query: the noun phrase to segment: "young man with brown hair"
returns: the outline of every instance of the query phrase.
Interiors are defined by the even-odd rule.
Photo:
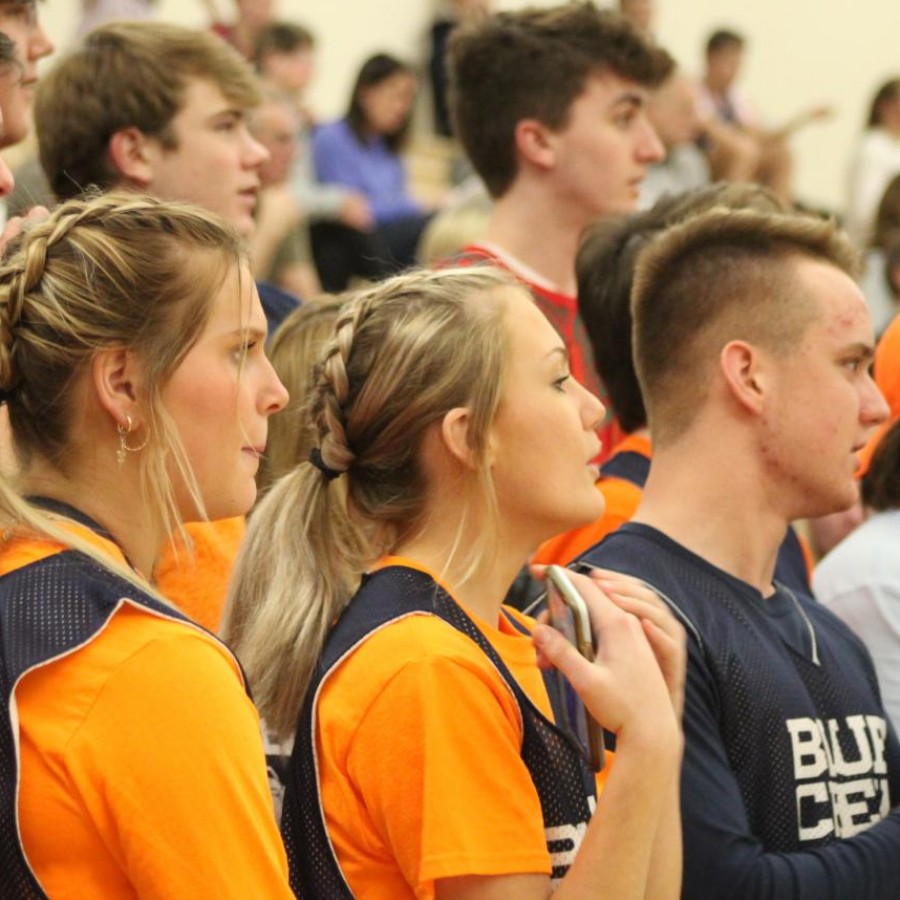
[[[251,136],[247,126],[248,113],[262,100],[257,81],[250,67],[228,46],[212,34],[159,22],[122,23],[107,24],[91,33],[43,78],[36,96],[35,117],[42,164],[52,191],[60,201],[76,196],[89,187],[102,189],[129,188],[165,199],[189,201],[221,215],[248,237],[254,232],[261,168],[269,152]],[[258,286],[271,332],[296,307],[298,299],[262,281]]]
[[[672,59],[616,13],[597,10],[591,3],[575,3],[555,8],[502,13],[459,28],[450,43],[451,105],[458,135],[469,158],[495,202],[484,241],[466,248],[464,258],[489,260],[514,272],[530,286],[539,306],[564,338],[574,376],[595,392],[600,388],[589,344],[576,308],[575,257],[583,229],[597,217],[634,210],[647,166],[663,157],[663,149],[644,113],[648,90],[662,82],[672,68]]]
[[[874,341],[867,305],[854,279],[859,264],[850,242],[827,221],[787,214],[713,209],[665,232],[638,259],[633,296],[635,361],[653,442],[653,463],[634,519],[584,555],[584,562],[638,576],[657,590],[687,626],[689,655],[684,718],[685,748],[682,781],[685,874],[682,897],[701,900],[815,897],[822,900],[886,900],[900,896],[900,809],[900,744],[886,719],[870,657],[852,633],[808,594],[779,580],[774,563],[789,522],[843,509],[855,501],[857,452],[888,411],[868,372]]]
[[[117,23],[96,30],[41,79],[34,110],[42,163],[53,191],[59,200],[75,197],[91,185],[106,191],[115,187],[129,187],[165,198],[190,201],[222,215],[247,235],[253,230],[253,212],[259,187],[258,169],[268,154],[250,135],[245,120],[248,111],[259,104],[260,94],[251,70],[232,50],[211,34],[162,23]]]

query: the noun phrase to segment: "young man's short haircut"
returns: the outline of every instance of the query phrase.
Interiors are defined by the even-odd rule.
[[[91,185],[106,191],[120,183],[121,177],[109,158],[108,145],[113,134],[131,126],[174,150],[178,144],[171,123],[182,107],[185,90],[191,81],[201,79],[217,86],[228,101],[243,110],[259,104],[259,93],[254,73],[233,48],[211,33],[163,23],[114,23],[94,30],[39,82],[34,112],[41,162],[53,191],[60,200],[76,196]]]
[[[640,252],[650,240],[667,228],[714,207],[759,209],[767,212],[781,209],[777,199],[764,188],[752,185],[731,185],[719,184],[681,194],[664,196],[648,210],[601,221],[589,230],[582,242],[576,260],[579,309],[591,342],[597,367],[607,391],[611,406],[625,432],[630,433],[646,425],[647,416],[632,351],[632,329],[631,296],[636,263]]]
[[[709,56],[723,50],[733,48],[740,49],[744,47],[745,43],[745,38],[737,32],[726,29],[720,29],[713,32],[709,37],[706,44],[706,55]]]
[[[501,13],[458,28],[451,39],[449,53],[452,110],[455,128],[472,163],[493,197],[503,196],[516,177],[515,128],[520,121],[534,118],[553,130],[562,130],[567,124],[572,103],[583,92],[588,76],[612,73],[652,89],[669,75],[674,63],[666,51],[652,43],[627,20],[615,12],[597,9],[592,3],[577,2],[560,7]]]
[[[304,26],[291,22],[275,22],[265,28],[258,37],[255,48],[254,60],[257,71],[262,73],[265,60],[272,54],[290,54],[301,50],[312,49],[315,45],[315,39],[312,33]]]
[[[689,426],[701,405],[722,347],[731,340],[744,340],[778,354],[793,351],[808,325],[819,315],[818,305],[797,286],[796,263],[803,258],[830,264],[856,278],[860,267],[859,253],[833,222],[807,215],[714,208],[666,231],[647,247],[637,262],[632,300],[635,363],[655,443],[677,439]]]

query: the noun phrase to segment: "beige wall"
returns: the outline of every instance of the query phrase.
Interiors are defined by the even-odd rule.
[[[690,72],[699,69],[702,42],[712,28],[723,25],[742,31],[749,39],[744,87],[768,119],[775,125],[810,103],[831,102],[837,111],[831,121],[810,126],[794,139],[797,163],[796,186],[798,195],[809,202],[836,208],[842,203],[847,162],[869,100],[878,83],[900,71],[900,3],[894,0],[753,0],[659,0],[659,37]],[[382,48],[412,59],[424,60],[426,35],[434,0],[280,0],[280,13],[309,25],[319,37],[319,75],[312,95],[316,108],[324,118],[341,113],[357,66],[366,55]],[[77,18],[78,0],[45,0],[42,13],[53,36],[64,46]],[[160,16],[171,21],[197,25],[207,20],[202,0],[159,0]],[[516,0],[504,0],[499,6],[512,7],[524,5]],[[229,8],[228,0],[218,0],[219,9]],[[545,0],[533,0],[541,5],[551,5]]]

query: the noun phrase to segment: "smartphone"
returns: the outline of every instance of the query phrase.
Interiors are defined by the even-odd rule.
[[[586,658],[593,661],[596,653],[596,645],[587,605],[574,586],[566,570],[559,566],[551,565],[546,569],[547,601],[550,625],[558,631]],[[602,729],[587,710],[582,700],[563,676],[557,673],[562,688],[564,721],[556,724],[577,743],[588,763],[595,772],[599,772],[605,764],[605,754]]]

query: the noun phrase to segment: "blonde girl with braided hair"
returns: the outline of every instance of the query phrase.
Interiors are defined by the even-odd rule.
[[[20,474],[15,484],[0,478],[0,688],[3,703],[0,730],[0,897],[289,897],[286,862],[271,810],[258,720],[236,660],[219,640],[191,622],[156,593],[146,578],[161,547],[185,521],[244,514],[255,501],[255,472],[266,441],[267,417],[285,405],[286,392],[263,354],[266,323],[238,237],[227,224],[200,209],[136,196],[110,195],[66,203],[19,238],[0,268],[0,396],[5,404]]]
[[[555,631],[503,606],[502,601],[524,560],[545,537],[596,517],[602,500],[593,487],[602,404],[571,378],[565,346],[524,289],[500,272],[474,268],[402,275],[358,294],[342,307],[312,390],[311,414],[316,440],[310,459],[275,484],[253,513],[233,582],[223,630],[243,663],[264,720],[283,738],[294,736],[282,822],[294,889],[305,898],[482,900],[556,898],[676,898],[680,883],[680,834],[677,793],[684,644],[680,628],[639,585],[604,575],[572,576],[588,602],[600,644],[595,660],[584,659]],[[618,739],[615,760],[598,801],[596,775],[556,723],[552,678],[545,684],[537,660],[562,672],[597,720]]]

